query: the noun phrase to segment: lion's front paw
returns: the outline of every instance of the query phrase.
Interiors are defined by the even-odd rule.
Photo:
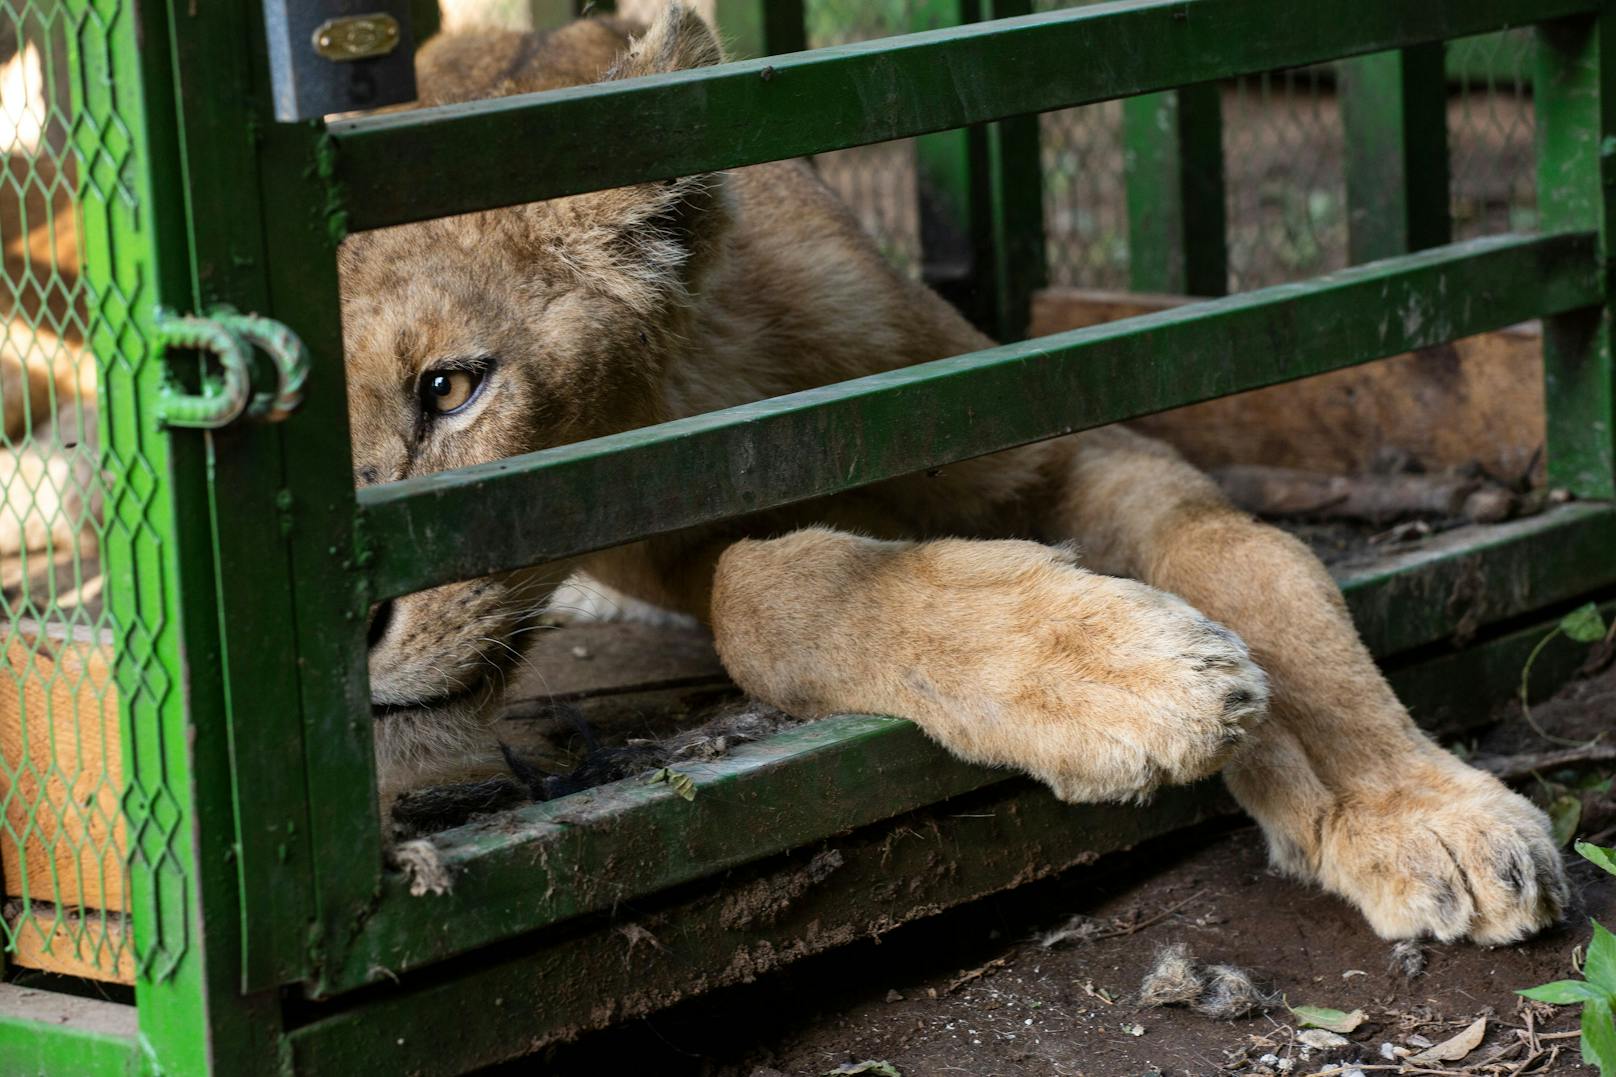
[[[1545,814],[1493,778],[1442,755],[1418,766],[1419,781],[1343,796],[1324,824],[1316,874],[1324,886],[1356,903],[1377,933],[1386,938],[1433,937],[1444,942],[1465,938],[1488,945],[1516,941],[1558,920],[1569,895],[1563,866]]]
[[[1115,610],[1102,640],[1067,640],[1067,652],[1087,657],[1085,676],[1070,683],[1047,704],[1066,718],[1064,733],[1082,738],[1083,748],[1068,752],[1046,773],[1040,773],[1064,799],[1091,801],[1144,796],[1162,784],[1189,783],[1219,770],[1247,733],[1267,715],[1268,680],[1238,636],[1176,597],[1127,579],[1089,577],[1089,586],[1103,591]]]

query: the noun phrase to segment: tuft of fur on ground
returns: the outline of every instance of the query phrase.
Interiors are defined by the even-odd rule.
[[[1137,1003],[1144,1007],[1187,1006],[1208,1017],[1219,1020],[1230,1020],[1252,1016],[1271,1010],[1276,1003],[1275,996],[1261,988],[1251,973],[1244,969],[1230,964],[1201,965],[1190,952],[1186,944],[1180,942],[1161,948],[1141,982]]]
[[[1087,942],[1100,938],[1107,927],[1090,916],[1079,914],[1070,918],[1059,927],[1039,935],[1036,940],[1039,947],[1043,949],[1051,949],[1067,942]]]
[[[1141,982],[1138,1002],[1143,1006],[1188,1005],[1196,1001],[1206,988],[1206,983],[1184,943],[1176,943],[1159,950],[1154,963]]]
[[[1205,971],[1206,989],[1192,1007],[1198,1012],[1216,1020],[1230,1020],[1254,1016],[1272,1010],[1278,1002],[1275,994],[1262,988],[1250,972],[1240,967],[1226,964],[1210,965]]]
[[[1425,949],[1417,940],[1404,940],[1396,943],[1392,948],[1389,966],[1393,971],[1400,972],[1404,979],[1411,981],[1425,973],[1427,961]]]

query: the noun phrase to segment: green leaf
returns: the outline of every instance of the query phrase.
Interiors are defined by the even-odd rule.
[[[1555,1005],[1567,1005],[1591,1001],[1609,1001],[1607,994],[1599,986],[1579,980],[1561,980],[1518,991],[1516,993],[1530,999]]]
[[[1310,1006],[1288,1007],[1304,1027],[1311,1026],[1342,1034],[1353,1032],[1367,1017],[1362,1010],[1355,1010],[1350,1013],[1330,1008]]]
[[[1559,624],[1560,629],[1571,639],[1580,643],[1596,643],[1604,637],[1607,628],[1596,604],[1590,602],[1564,616]]]
[[[1599,923],[1593,922],[1593,934],[1584,964],[1584,976],[1591,983],[1602,989],[1609,995],[1616,996],[1616,937]]]
[[[884,1060],[868,1060],[858,1063],[844,1063],[836,1068],[825,1073],[824,1077],[843,1077],[843,1075],[864,1074],[880,1075],[878,1077],[902,1077],[901,1071],[891,1063]]]
[[[1576,832],[1581,818],[1583,804],[1580,797],[1562,793],[1549,804],[1547,810],[1551,823],[1551,834],[1557,846],[1568,845]]]
[[[1616,875],[1616,849],[1600,847],[1587,842],[1577,842],[1574,848],[1578,854],[1611,874]]]
[[[1612,1010],[1609,1002],[1602,1000],[1591,1000],[1584,1005],[1582,1016],[1582,1035],[1581,1040],[1583,1061],[1598,1066],[1601,1077],[1616,1077],[1616,1026],[1613,1022]]]

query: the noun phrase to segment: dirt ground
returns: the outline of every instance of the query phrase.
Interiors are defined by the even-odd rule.
[[[558,1049],[547,1056],[504,1067],[500,1073],[712,1075],[812,1077],[833,1072],[1091,1077],[1389,1073],[1493,1075],[1592,1073],[1578,1059],[1575,1010],[1523,1002],[1514,989],[1572,976],[1590,936],[1589,917],[1616,923],[1616,880],[1572,855],[1573,907],[1564,924],[1523,945],[1490,949],[1466,945],[1423,944],[1414,976],[1346,903],[1270,872],[1257,829],[1237,821],[1179,833],[1042,883],[985,900]],[[1243,967],[1275,998],[1268,1012],[1236,1020],[1213,1020],[1185,1008],[1145,1008],[1137,1002],[1142,978],[1164,948],[1182,943],[1198,962]],[[1578,803],[1578,833],[1609,843],[1616,816],[1608,779],[1616,764],[1596,748],[1587,764],[1518,774],[1514,783],[1543,802]],[[1608,668],[1533,709],[1539,726],[1572,742],[1591,741],[1616,721],[1616,668]],[[1565,752],[1526,728],[1512,704],[1501,702],[1499,727],[1458,750],[1507,773],[1543,752]],[[1311,1048],[1287,1004],[1364,1011],[1346,1046]],[[1456,1035],[1485,1017],[1485,1039],[1458,1061],[1413,1065],[1399,1060]],[[1039,937],[1070,923],[1079,937],[1045,947]]]

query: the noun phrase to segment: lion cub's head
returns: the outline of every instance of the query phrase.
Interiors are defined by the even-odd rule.
[[[643,425],[663,418],[659,387],[664,363],[689,337],[694,291],[722,254],[727,213],[721,180],[705,176],[608,191],[356,235],[343,244],[340,257],[345,352],[356,483],[365,486],[500,458]],[[471,751],[537,616],[567,568],[551,566],[438,588],[385,603],[372,614],[369,662],[382,785],[395,790]],[[625,78],[720,62],[723,55],[710,29],[696,16],[673,4],[642,34],[629,40],[619,23],[586,21],[550,35],[481,35],[473,42],[446,37],[423,49],[420,65],[426,101],[489,96],[604,78]],[[533,151],[525,146],[488,146],[485,165],[497,169],[503,155]]]

